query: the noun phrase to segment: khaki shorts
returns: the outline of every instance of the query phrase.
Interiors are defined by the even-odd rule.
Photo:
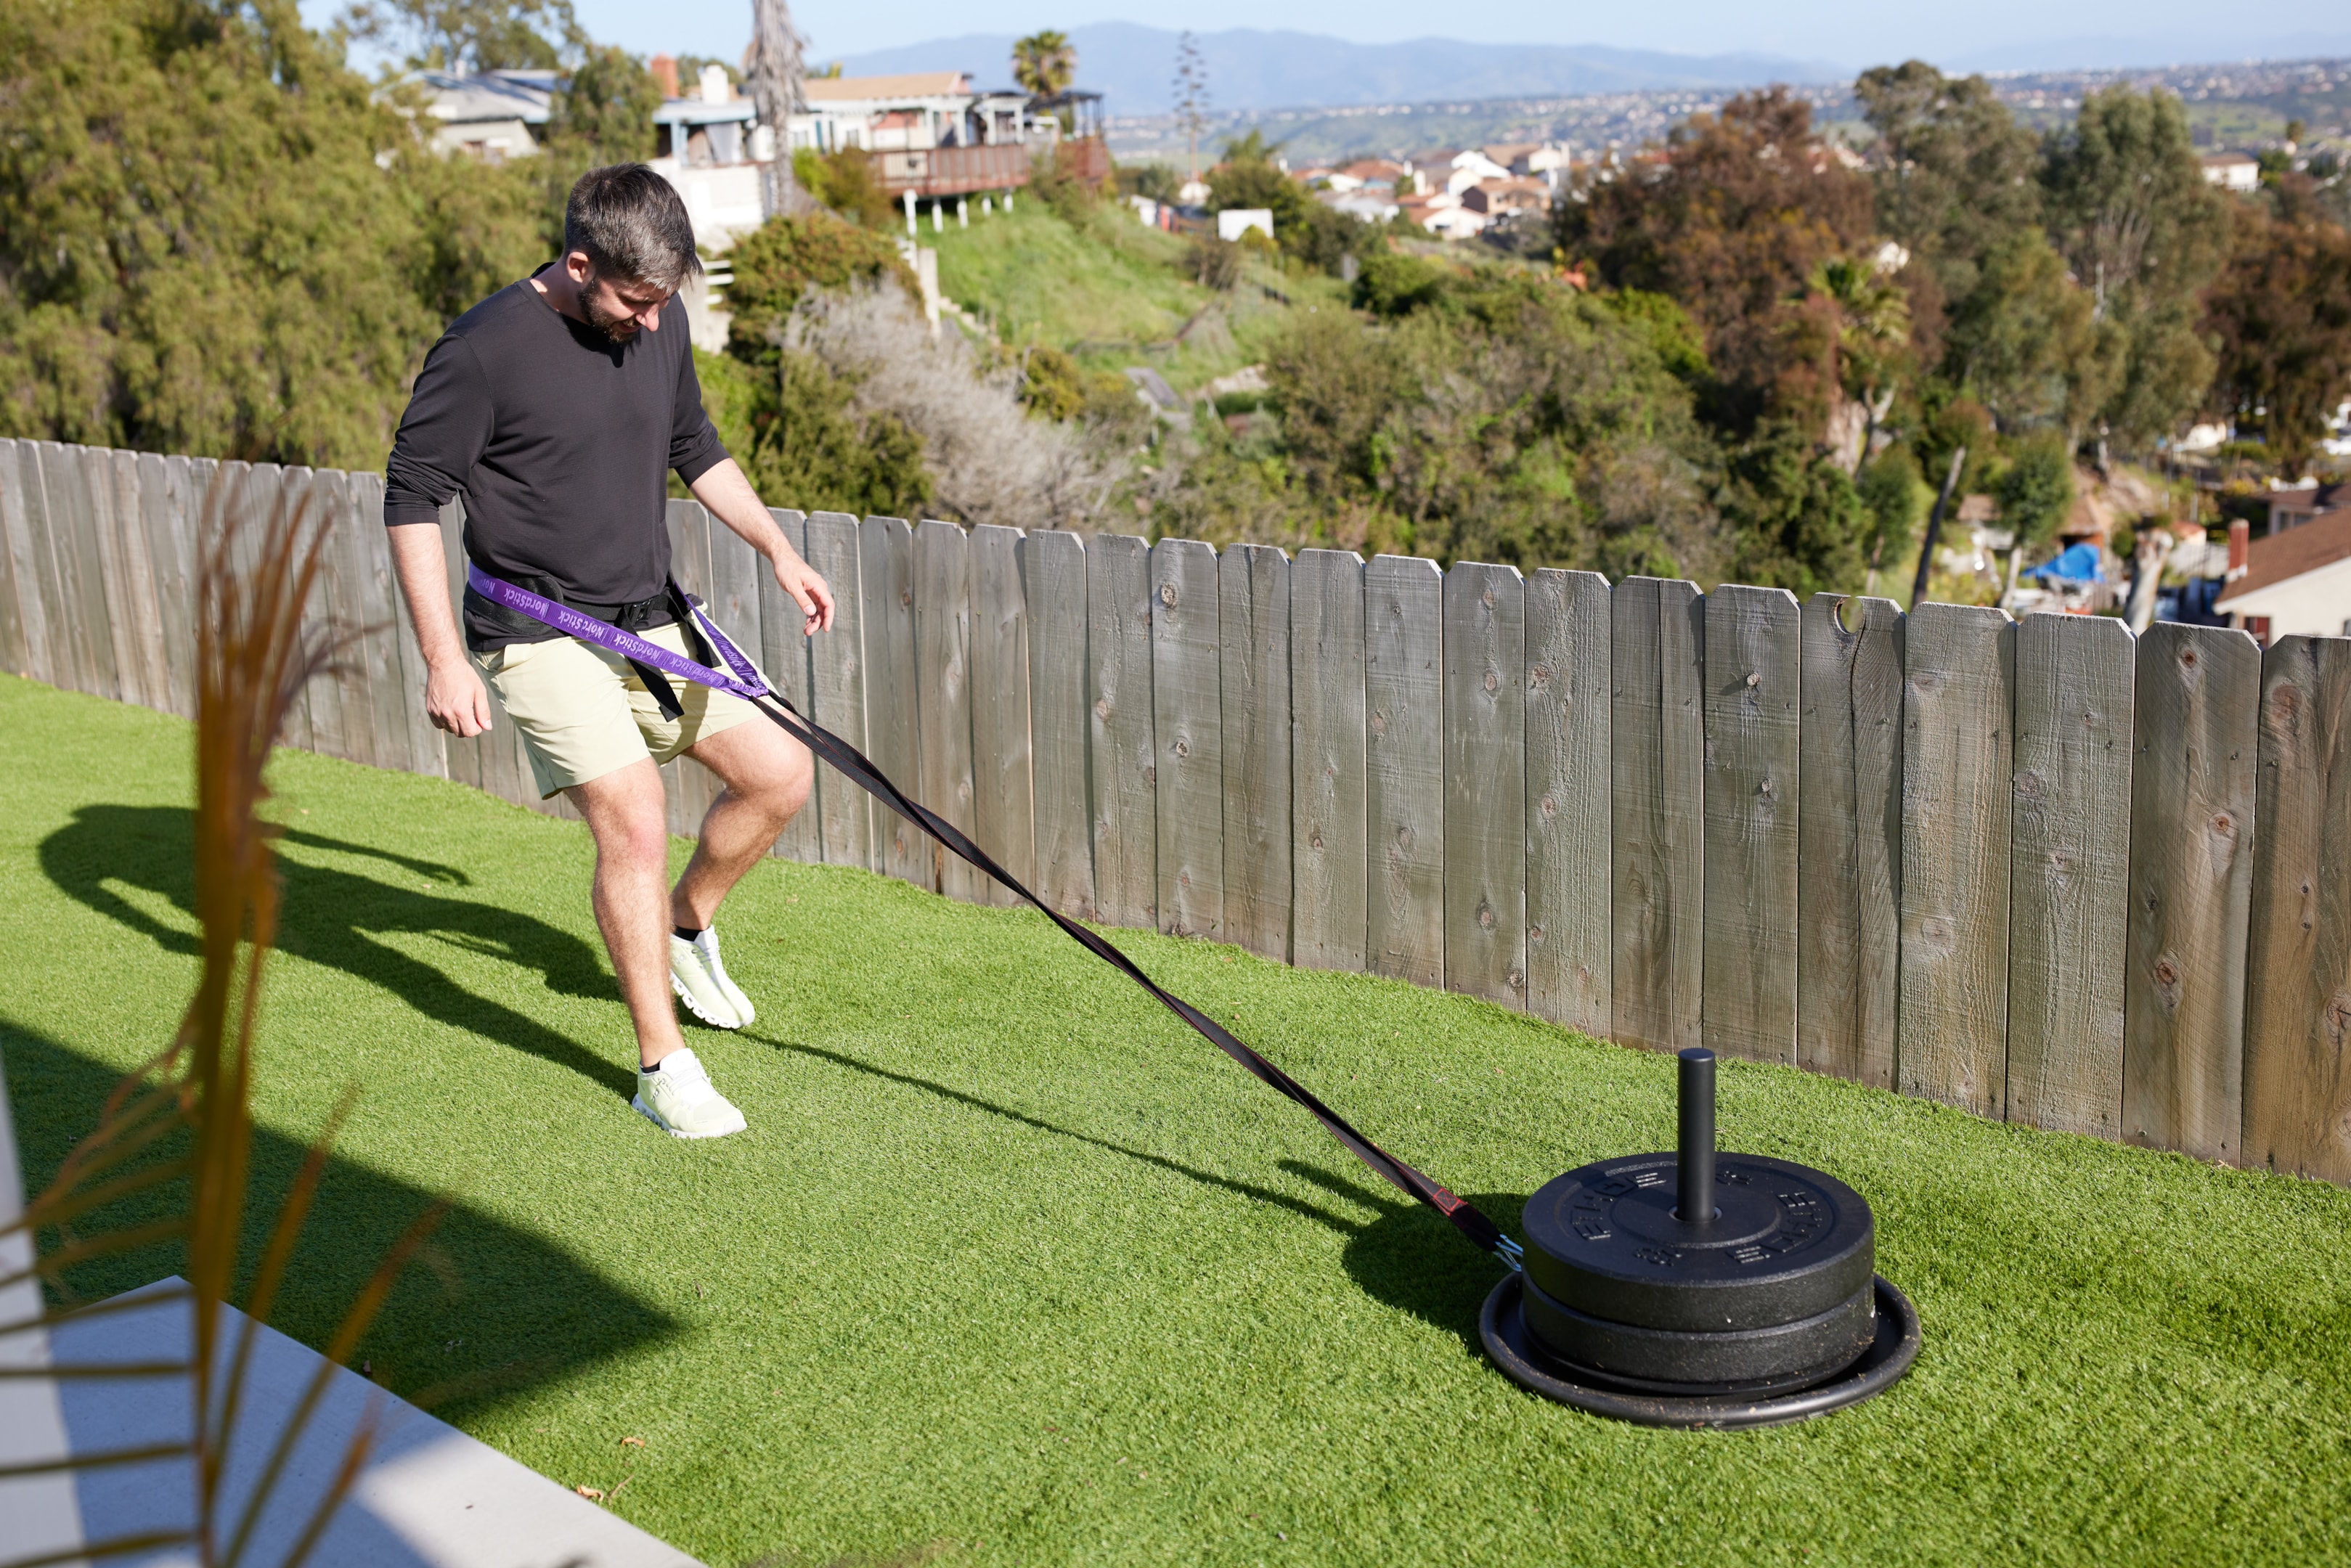
[[[568,636],[541,642],[517,643],[473,655],[520,734],[543,798],[645,758],[664,764],[699,741],[758,716],[753,706],[739,696],[681,679],[672,678],[684,714],[676,721],[664,718],[653,694],[621,655]],[[686,653],[683,628],[673,624],[640,632],[646,640],[683,655]]]

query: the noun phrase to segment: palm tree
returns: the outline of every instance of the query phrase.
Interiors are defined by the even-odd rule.
[[[806,201],[793,176],[789,126],[789,115],[805,111],[803,39],[794,27],[787,0],[753,0],[754,37],[747,80],[759,120],[769,128],[774,141],[773,156],[762,171],[762,202],[765,216],[795,214]]]
[[[1011,56],[1017,83],[1038,98],[1051,99],[1064,91],[1073,78],[1078,57],[1066,34],[1049,28],[1016,41]]]
[[[1907,295],[1890,275],[1900,267],[1894,254],[1883,253],[1875,257],[1833,258],[1815,267],[1809,280],[1813,289],[1832,303],[1835,313],[1835,360],[1839,390],[1860,406],[1859,444],[1846,465],[1849,474],[1868,458],[1877,428],[1890,411],[1911,329]]]

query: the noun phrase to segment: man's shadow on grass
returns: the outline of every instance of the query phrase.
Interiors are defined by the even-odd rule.
[[[617,993],[594,948],[578,936],[512,909],[401,886],[351,872],[282,855],[277,862],[284,893],[275,946],[281,951],[386,988],[423,1015],[571,1070],[625,1099],[635,1091],[630,1066],[597,1054],[525,1013],[465,988],[439,968],[399,950],[383,937],[413,935],[542,973],[548,989],[560,995],[611,1001]],[[154,917],[117,889],[118,884],[156,894],[194,920],[193,812],[182,808],[88,805],[39,845],[42,868],[59,890],[177,954],[194,956],[201,951],[197,936]],[[287,827],[279,843],[367,859],[447,887],[466,887],[472,879],[455,867]]]
[[[1499,1277],[1495,1260],[1478,1250],[1442,1216],[1377,1180],[1363,1181],[1299,1160],[1279,1160],[1279,1168],[1348,1204],[1373,1211],[1374,1218],[1361,1220],[1288,1192],[1221,1176],[1166,1156],[1050,1122],[1025,1112],[927,1079],[880,1066],[840,1051],[746,1030],[744,1038],[904,1086],[1048,1134],[1084,1144],[1308,1218],[1347,1239],[1342,1264],[1367,1294],[1460,1338],[1471,1352],[1483,1354],[1477,1323],[1483,1301]],[[1470,1202],[1507,1231],[1518,1228],[1526,1194],[1473,1195]]]

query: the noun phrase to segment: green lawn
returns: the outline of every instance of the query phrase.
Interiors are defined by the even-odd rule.
[[[862,873],[768,863],[746,883],[723,921],[732,967],[764,1010],[750,1031],[691,1036],[753,1130],[710,1145],[673,1143],[627,1109],[629,1040],[585,906],[585,831],[451,786],[288,753],[276,767],[287,835],[285,956],[273,967],[258,1101],[263,1182],[276,1184],[347,1084],[363,1089],[283,1322],[316,1342],[332,1301],[430,1193],[454,1189],[462,1205],[362,1354],[402,1393],[441,1387],[451,1419],[557,1479],[614,1490],[616,1511],[710,1563],[2278,1563],[2351,1560],[2351,1193],[2013,1127],[1788,1070],[1725,1064],[1724,1144],[1821,1165],[1877,1205],[1881,1268],[1918,1302],[1928,1340],[1915,1372],[1886,1397],[1815,1424],[1738,1435],[1660,1432],[1605,1423],[1522,1394],[1479,1355],[1474,1316],[1498,1267],[1364,1173],[1301,1116],[1030,915],[956,905]],[[165,1039],[191,978],[184,725],[0,677],[0,751],[13,782],[0,856],[5,1063],[33,1179],[44,1179],[112,1079]],[[1671,1142],[1670,1064],[1459,998],[1363,977],[1293,973],[1220,947],[1122,932],[1118,940],[1398,1151],[1512,1224],[1524,1194],[1575,1163]],[[161,1252],[77,1278],[93,1294],[168,1272]]]

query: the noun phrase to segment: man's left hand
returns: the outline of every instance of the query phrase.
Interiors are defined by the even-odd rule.
[[[833,593],[823,578],[804,560],[787,549],[772,564],[778,583],[803,611],[805,635],[831,629],[836,606]]]

